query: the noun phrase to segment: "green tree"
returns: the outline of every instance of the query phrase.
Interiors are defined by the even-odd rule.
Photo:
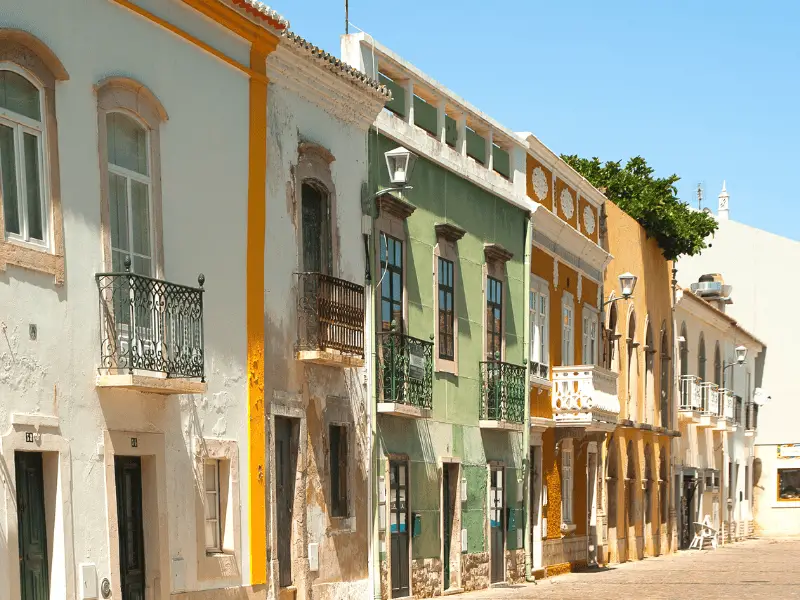
[[[654,171],[641,156],[632,158],[623,166],[621,161],[610,161],[603,163],[596,157],[589,159],[581,158],[576,155],[561,155],[563,159],[598,189],[604,188],[606,197],[641,224],[649,237],[654,238],[668,260],[673,260],[682,255],[696,255],[707,246],[706,239],[716,231],[718,224],[712,216],[703,212],[693,210],[678,198],[675,184],[680,180],[676,174],[665,178],[654,177]]]

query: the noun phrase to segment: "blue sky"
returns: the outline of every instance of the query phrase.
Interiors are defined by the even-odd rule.
[[[697,183],[705,189],[705,205],[714,208],[724,178],[731,197],[731,218],[800,241],[800,204],[796,193],[800,135],[800,34],[800,2],[769,2],[664,0],[561,1],[515,0],[492,2],[469,0],[350,0],[350,21],[497,120],[516,131],[532,131],[554,151],[614,160],[640,154],[662,175],[678,173],[680,197],[696,206]],[[271,5],[289,20],[294,31],[339,56],[339,37],[344,31],[344,0],[272,0]]]

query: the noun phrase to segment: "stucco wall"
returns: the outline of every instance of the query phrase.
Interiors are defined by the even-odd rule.
[[[0,344],[0,432],[9,432],[11,414],[38,412],[59,417],[60,435],[69,441],[72,482],[62,481],[64,494],[71,492],[74,538],[63,543],[72,545],[75,561],[96,563],[98,578],[110,577],[106,489],[103,465],[103,429],[164,433],[165,446],[168,554],[185,558],[187,589],[249,581],[247,532],[244,528],[235,572],[227,580],[196,582],[197,544],[195,522],[195,473],[192,450],[198,439],[219,437],[237,441],[242,472],[247,462],[245,369],[244,280],[247,184],[247,77],[184,41],[111,2],[100,0],[55,5],[45,0],[32,0],[6,7],[0,26],[26,29],[50,47],[67,69],[70,80],[56,85],[56,95],[66,263],[66,283],[56,288],[52,276],[10,267],[0,274],[0,320],[4,323]],[[148,87],[159,99],[170,117],[161,127],[164,269],[167,281],[196,286],[198,273],[205,273],[205,362],[208,394],[164,397],[132,392],[99,391],[94,384],[100,354],[97,288],[93,274],[102,271],[97,102],[93,86],[112,74],[134,78]],[[154,10],[175,19],[205,41],[246,57],[246,46],[177,3],[145,2]],[[7,597],[9,579],[17,577],[17,564],[8,564],[6,552],[0,552],[0,596]],[[15,514],[5,514],[6,503],[0,503],[0,549]],[[241,480],[242,520],[247,516],[247,480]],[[28,339],[29,323],[38,325],[38,340]],[[4,464],[4,472],[14,471],[14,464]],[[50,598],[64,597],[65,591],[54,592]],[[13,492],[3,485],[4,496]],[[77,565],[67,565],[74,575]]]

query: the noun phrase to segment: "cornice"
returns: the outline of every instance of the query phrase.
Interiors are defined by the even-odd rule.
[[[282,44],[267,58],[267,74],[271,82],[295,93],[309,102],[318,106],[336,118],[365,130],[369,127],[383,108],[384,100],[381,95],[356,86],[353,82],[344,80],[330,71],[302,56],[296,47]]]
[[[505,263],[509,261],[513,258],[513,253],[509,251],[499,244],[493,243],[484,243],[484,254],[487,262],[496,262]]]
[[[464,229],[458,227],[451,223],[436,223],[434,227],[437,237],[443,238],[449,242],[456,242],[463,238],[466,232]]]
[[[387,192],[376,197],[376,203],[379,213],[384,211],[395,217],[404,220],[411,216],[416,209],[413,205]]]

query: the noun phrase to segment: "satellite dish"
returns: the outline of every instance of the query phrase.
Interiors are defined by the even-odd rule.
[[[754,403],[759,406],[763,406],[769,402],[772,398],[761,388],[756,388],[754,391]]]

